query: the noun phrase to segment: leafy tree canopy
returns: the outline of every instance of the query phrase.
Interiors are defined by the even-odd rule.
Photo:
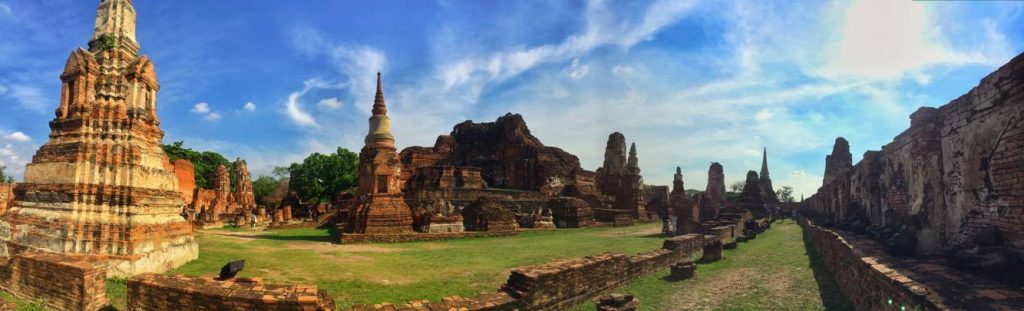
[[[183,147],[183,142],[179,141],[162,147],[172,162],[178,159],[184,159],[189,161],[194,165],[196,187],[206,189],[214,189],[213,181],[216,175],[217,166],[224,165],[229,171],[233,171],[233,164],[220,154],[212,151],[205,151],[201,152]],[[234,186],[235,180],[232,180],[232,190]]]
[[[12,183],[15,181],[14,180],[13,176],[6,175],[5,172],[6,166],[0,166],[0,182]]]
[[[793,188],[789,186],[784,186],[780,189],[776,191],[776,195],[780,202],[795,202],[795,198],[793,196]]]
[[[357,184],[357,180],[359,164],[359,155],[340,146],[334,154],[327,154],[313,153],[300,163],[292,163],[287,170],[290,176],[289,183],[290,190],[294,191],[303,199],[312,203],[330,202],[333,197],[339,192],[353,189]],[[283,173],[283,170],[274,169],[274,174]]]
[[[258,205],[269,206],[273,206],[279,202],[269,202],[267,196],[269,194],[273,192],[279,181],[273,177],[267,176],[261,176],[253,181],[253,188],[254,196],[256,200]]]

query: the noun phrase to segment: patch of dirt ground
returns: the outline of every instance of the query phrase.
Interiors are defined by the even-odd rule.
[[[720,275],[699,288],[679,293],[670,298],[672,305],[679,307],[679,310],[712,310],[731,297],[753,289],[756,285],[756,270],[752,268],[743,268],[724,272]]]

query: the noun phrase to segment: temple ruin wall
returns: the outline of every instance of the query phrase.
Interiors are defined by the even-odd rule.
[[[980,230],[992,227],[999,228],[1006,245],[1020,248],[1024,246],[1024,164],[1024,97],[1024,53],[981,80],[979,84],[966,94],[939,108],[922,108],[911,115],[911,126],[879,151],[867,151],[862,161],[851,167],[826,172],[824,185],[806,201],[809,211],[831,217],[837,223],[862,207],[872,225],[880,227],[902,222],[915,223],[917,238],[917,253],[928,255],[971,246],[973,238]]]
[[[89,257],[47,253],[26,253],[3,259],[0,263],[0,289],[22,299],[42,302],[47,308],[52,310],[85,311],[99,310],[108,304],[105,285],[106,277],[106,264],[100,260],[90,259]]]

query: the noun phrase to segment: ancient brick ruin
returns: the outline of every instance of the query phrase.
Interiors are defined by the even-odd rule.
[[[622,285],[637,278],[680,262],[687,262],[694,256],[703,252],[705,242],[712,240],[718,241],[719,236],[691,234],[665,239],[662,248],[633,256],[614,253],[605,253],[557,261],[550,263],[515,269],[511,273],[506,283],[496,292],[488,292],[469,298],[456,296],[444,298],[441,302],[419,301],[412,301],[402,304],[383,303],[374,305],[357,305],[352,309],[357,311],[380,310],[509,310],[565,310]]]
[[[11,230],[6,243],[12,253],[35,251],[103,256],[110,267],[110,274],[125,276],[148,272],[163,272],[198,257],[198,248],[192,236],[192,227],[180,214],[183,204],[173,167],[161,148],[162,132],[156,112],[156,95],[160,88],[152,61],[146,56],[140,56],[135,34],[136,14],[130,0],[108,0],[101,2],[97,10],[96,28],[87,50],[79,48],[71,53],[61,75],[62,89],[48,141],[38,150],[25,170],[24,182],[14,188],[15,202],[3,217],[4,228]]]
[[[128,310],[213,310],[236,311],[259,310],[302,311],[331,311],[336,310],[334,299],[314,285],[283,285],[265,284],[260,278],[236,278],[225,280],[218,280],[211,277],[199,277],[171,276],[155,274],[142,274],[128,280]]]
[[[14,194],[13,190],[16,184],[10,183],[0,183],[0,214],[5,213],[9,207],[13,205],[14,198]]]
[[[365,140],[365,145],[360,154],[360,161],[357,197],[345,232],[360,234],[400,234],[413,232],[413,222],[411,210],[403,198],[400,177],[402,168],[394,143],[394,138],[390,131],[390,119],[387,115],[387,107],[384,100],[382,81],[378,72],[376,97],[369,123],[369,132]]]
[[[98,256],[71,255],[52,253],[24,253],[0,259],[0,289],[18,298],[33,301],[41,301],[48,309],[66,311],[93,311],[103,309],[109,302],[106,291],[107,264]]]
[[[768,167],[767,149],[765,148],[763,152],[763,158],[760,173],[758,179],[758,185],[760,189],[760,194],[764,202],[765,208],[769,211],[773,211],[775,207],[779,205],[779,201],[772,185]]]
[[[558,148],[545,146],[531,134],[522,117],[517,114],[508,114],[491,123],[475,123],[468,121],[456,125],[450,134],[440,136],[433,147],[408,147],[401,152],[403,189],[407,203],[414,209],[423,209],[425,214],[432,214],[430,228],[434,228],[434,219],[444,221],[483,197],[513,212],[519,226],[525,228],[534,228],[545,223],[534,221],[552,214],[553,223],[561,227],[587,226],[593,224],[593,204],[598,204],[600,195],[596,190],[593,172],[581,169],[578,158]],[[571,197],[582,201],[568,201]]]
[[[605,160],[603,166],[597,169],[596,174],[597,189],[612,202],[611,209],[622,211],[628,211],[632,219],[647,220],[646,202],[643,190],[643,180],[640,171],[635,143],[631,144],[627,158],[624,135],[618,132],[609,135],[605,153]],[[619,213],[608,213],[613,216]],[[603,219],[607,221],[613,219]]]
[[[717,219],[719,210],[725,206],[726,199],[725,197],[726,189],[725,184],[724,169],[721,164],[715,162],[710,165],[708,173],[708,181],[705,191],[698,197],[699,221],[704,222]]]
[[[964,95],[938,108],[922,107],[910,115],[910,127],[879,151],[866,151],[859,163],[853,164],[848,141],[837,138],[832,154],[827,157],[823,186],[804,203],[803,212],[817,219],[811,228],[834,227],[832,234],[842,236],[850,248],[863,249],[870,246],[878,255],[910,258],[943,258],[929,262],[932,266],[904,265],[909,259],[893,259],[893,265],[899,265],[915,276],[911,280],[926,283],[930,290],[941,292],[941,282],[930,282],[929,274],[939,270],[955,279],[969,279],[972,274],[1019,288],[1024,278],[1024,269],[1019,264],[1024,258],[1024,149],[1024,103],[1024,54],[1018,56],[981,80],[979,85]],[[821,241],[834,238],[822,232],[817,242],[827,256],[848,256]],[[978,292],[983,296],[1016,299],[1020,293],[995,290]],[[971,281],[965,287],[986,288]],[[959,294],[946,293],[939,296],[946,299]],[[985,304],[997,303],[985,299]]]

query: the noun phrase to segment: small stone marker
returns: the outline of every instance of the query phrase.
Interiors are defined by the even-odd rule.
[[[688,279],[693,277],[695,273],[696,265],[691,261],[683,261],[674,264],[670,266],[671,274],[671,278],[678,280],[683,280]]]
[[[627,295],[615,293],[599,297],[596,301],[596,311],[634,311],[639,310],[639,300],[632,295]]]

